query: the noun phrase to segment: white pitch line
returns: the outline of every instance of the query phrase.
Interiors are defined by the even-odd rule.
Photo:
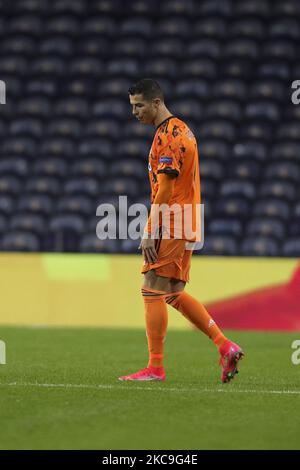
[[[49,388],[82,389],[105,390],[131,390],[154,391],[188,393],[192,392],[195,393],[229,393],[262,394],[298,395],[300,395],[300,390],[264,390],[242,389],[231,388],[231,385],[223,385],[228,388],[217,389],[197,388],[182,388],[158,387],[155,385],[152,387],[136,386],[132,386],[132,382],[129,386],[120,385],[98,384],[99,385],[87,384],[67,384],[27,383],[22,383],[12,382],[10,383],[0,383],[0,387],[10,386],[19,387],[36,387]]]

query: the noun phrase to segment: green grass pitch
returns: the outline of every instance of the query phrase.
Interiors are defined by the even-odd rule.
[[[136,371],[146,365],[147,353],[145,332],[141,330],[109,330],[86,328],[31,328],[0,327],[0,339],[5,341],[7,350],[7,365],[0,365],[0,449],[132,449],[161,450],[172,449],[300,449],[300,367],[291,363],[291,344],[300,334],[227,332],[229,337],[243,346],[246,356],[240,365],[240,372],[230,384],[221,384],[217,352],[214,346],[202,333],[195,331],[169,331],[165,347],[167,382],[119,382],[118,376]]]

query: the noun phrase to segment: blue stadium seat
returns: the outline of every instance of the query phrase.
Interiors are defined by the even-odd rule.
[[[253,237],[249,237],[245,238],[241,245],[241,251],[243,255],[250,256],[280,256],[279,246],[277,242],[273,238],[265,237],[259,237],[255,236]]]
[[[116,21],[111,18],[102,15],[98,16],[89,17],[85,20],[82,25],[82,29],[85,34],[91,34],[104,36],[111,37],[115,37],[117,32],[117,26]]]
[[[290,64],[284,59],[280,60],[271,60],[269,63],[266,59],[258,68],[258,75],[262,78],[272,78],[276,79],[276,78],[285,80],[289,78],[290,74]]]
[[[48,137],[40,144],[40,154],[47,156],[53,156],[66,157],[72,158],[76,152],[76,146],[74,141],[68,138],[64,137]]]
[[[74,162],[71,168],[71,173],[74,175],[84,177],[100,178],[107,179],[108,167],[106,162],[98,158],[90,158],[88,157],[81,160]]]
[[[117,14],[121,11],[122,13],[122,3],[124,3],[120,0],[93,0],[89,6],[90,10],[93,14],[95,13],[99,13],[107,15],[112,15]],[[85,7],[86,9],[86,4]]]
[[[247,96],[248,98],[248,89],[246,92],[246,87],[245,80],[247,80],[253,69],[253,65],[251,61],[247,59],[235,57],[230,59],[227,58],[220,61],[219,70],[219,76],[223,77],[220,81],[219,79],[216,86],[215,84],[215,88],[221,87],[221,89],[224,88],[226,94],[229,94],[229,96],[239,95],[243,94],[243,98]],[[230,86],[231,80],[235,80],[235,83]],[[222,85],[223,81],[225,82],[223,88]]]
[[[105,192],[109,194],[111,193],[119,195],[125,195],[132,198],[136,197],[139,193],[139,185],[134,178],[130,177],[122,177],[117,176],[110,179],[103,184],[103,188]]]
[[[235,78],[227,78],[224,80],[219,80],[214,83],[212,90],[212,94],[214,98],[223,98],[234,99],[234,98],[242,100],[246,99],[247,95],[247,89],[245,83],[239,79]]]
[[[281,199],[277,199],[274,197],[272,198],[262,199],[255,203],[253,209],[253,213],[255,216],[266,217],[277,217],[283,220],[288,220],[291,212],[289,204]]]
[[[70,138],[80,138],[82,131],[82,126],[79,120],[72,118],[60,118],[49,122],[49,123],[46,129],[46,133],[50,136]]]
[[[29,172],[29,167],[28,162],[26,159],[19,157],[10,157],[6,158],[0,159],[0,175],[10,175],[18,177],[23,177],[23,178],[27,176]]]
[[[78,38],[78,41],[76,43],[76,49],[80,55],[85,56],[91,56],[104,58],[108,57],[111,50],[111,42],[109,38],[104,36],[99,37],[97,34],[93,34],[85,36],[83,41],[82,38]]]
[[[76,14],[84,14],[86,10],[86,5],[84,1],[85,0],[53,0],[52,9],[56,12],[67,13],[72,12]]]
[[[194,5],[193,0],[186,0],[183,2],[180,0],[167,0],[161,4],[161,13],[167,16],[172,15],[187,16],[195,14],[194,13]]]
[[[35,47],[34,38],[26,35],[21,34],[10,37],[3,37],[2,44],[2,50],[5,54],[17,54],[15,55],[21,54],[24,58],[27,54],[29,56],[35,52]]]
[[[41,247],[41,243],[37,235],[32,233],[18,230],[19,231],[14,231],[6,232],[3,236],[1,243],[1,251],[24,252],[35,252],[40,251]]]
[[[201,157],[213,159],[218,159],[226,161],[230,157],[231,151],[229,144],[221,139],[215,138],[204,138],[202,135],[199,144],[199,153]]]
[[[294,121],[290,121],[282,124],[278,126],[278,131],[277,138],[279,139],[294,140],[299,140],[298,147],[300,147],[300,122]]]
[[[158,0],[153,0],[150,4],[148,0],[131,0],[128,4],[128,11],[129,11],[133,14],[143,15],[143,17],[145,17],[149,14],[153,13],[159,6],[158,4],[159,4]]]
[[[236,38],[243,37],[261,40],[263,39],[266,33],[264,23],[262,19],[255,17],[257,18],[246,17],[248,18],[238,18],[234,21],[232,23],[228,29],[229,34]]]
[[[170,109],[172,109],[172,113],[180,118],[181,116],[185,116],[185,120],[200,120],[203,116],[203,105],[198,102],[194,99],[186,97],[188,98],[179,98],[175,100],[170,102]],[[183,83],[181,90],[179,87],[175,90],[178,92],[178,95],[189,95],[183,92]],[[177,91],[180,90],[180,93]],[[192,82],[191,85],[192,88]]]
[[[276,59],[283,59],[292,61],[297,53],[296,47],[293,41],[289,39],[275,39],[273,38],[263,44],[263,52],[265,60]]]
[[[31,213],[19,213],[11,215],[9,223],[9,229],[13,231],[22,230],[34,233],[40,235],[47,231],[47,219],[40,215]]]
[[[260,119],[275,122],[279,120],[281,116],[281,112],[278,105],[272,101],[260,100],[258,101],[254,101],[247,104],[245,110],[244,115],[246,119]]]
[[[239,196],[246,199],[250,200],[254,200],[256,193],[256,186],[253,182],[237,179],[235,180],[231,178],[222,183],[220,187],[220,195],[224,197]]]
[[[269,16],[271,11],[270,7],[270,3],[266,0],[252,0],[248,2],[240,2],[234,3],[234,11],[235,15],[240,16],[255,16],[264,18]]]
[[[87,102],[85,99],[77,97],[70,98],[65,98],[56,102],[54,111],[57,116],[68,116],[76,118],[84,118],[88,116],[89,111],[89,107]]]
[[[102,240],[98,239],[95,232],[91,232],[93,233],[83,235],[80,240],[79,245],[79,251],[87,253],[115,253],[120,251],[120,243],[118,240],[110,239]]]
[[[5,194],[8,195],[18,195],[21,191],[22,186],[21,183],[20,179],[19,179],[14,176],[7,176],[3,175],[2,177],[0,174],[0,194],[1,196]]]
[[[271,148],[271,152],[270,152],[272,159],[276,160],[281,161],[284,163],[289,160],[294,161],[299,163],[300,146],[300,142],[291,142],[287,140],[286,141],[280,142],[275,145]]]
[[[113,118],[119,120],[124,118],[128,118],[130,111],[129,104],[116,98],[106,98],[95,102],[92,109],[93,116],[100,116],[106,119],[109,118]]]
[[[150,59],[144,64],[142,73],[147,76],[151,75],[156,78],[162,77],[170,79],[175,79],[178,73],[176,60],[169,58],[160,57],[158,58]],[[137,74],[137,70],[134,74],[135,75]]]
[[[295,16],[299,16],[300,14],[300,6],[298,0],[285,0],[285,2],[279,2],[274,5],[274,13],[276,14],[280,17],[281,15],[285,15],[293,17]]]
[[[224,56],[229,59],[236,58],[242,58],[256,60],[259,55],[259,49],[258,45],[256,41],[252,39],[242,38],[237,39],[228,41],[224,48]]]
[[[90,177],[76,177],[67,180],[64,185],[64,190],[65,194],[73,194],[84,195],[94,197],[101,193],[99,191],[103,191],[98,180],[94,178]]]
[[[196,38],[198,36],[203,37],[210,37],[220,39],[224,38],[226,34],[227,30],[227,25],[225,19],[220,16],[211,17],[207,17],[203,18],[195,22],[193,31]]]
[[[4,142],[2,146],[2,154],[6,154],[26,156],[33,156],[37,153],[37,148],[36,141],[29,137],[16,136],[12,137],[8,137]]]
[[[6,55],[8,56],[4,56],[0,57],[0,67],[1,73],[3,73],[15,75],[25,75],[26,71],[28,68],[28,62],[25,58],[25,57],[20,56]]]
[[[149,37],[153,36],[153,25],[151,20],[145,17],[132,17],[121,22],[120,29],[119,31],[122,36],[128,38],[128,36],[141,36],[145,38],[149,38]],[[156,35],[158,32],[156,29]]]
[[[39,48],[40,53],[44,55],[49,55],[53,54],[61,56],[67,57],[71,56],[74,52],[74,46],[72,41],[70,37],[58,35],[53,35],[41,40]]]
[[[47,77],[51,76],[60,77],[66,74],[66,64],[63,59],[58,57],[45,56],[34,60],[31,65],[32,69],[32,73],[37,76],[47,75]]]
[[[175,89],[175,96],[180,99],[184,101],[188,99],[193,100],[192,102],[196,110],[196,106],[200,110],[202,110],[202,104],[203,103],[199,102],[199,98],[202,99],[206,100],[208,95],[209,87],[207,81],[200,78],[196,79],[195,77],[190,79],[184,79],[178,82]],[[197,97],[198,99],[196,102],[195,97]]]
[[[40,193],[45,194],[51,196],[58,196],[61,190],[61,186],[58,178],[45,176],[46,177],[36,176],[35,177],[31,177],[26,181],[25,188],[26,192],[31,193]]]
[[[216,138],[223,139],[229,141],[233,141],[236,137],[236,129],[234,124],[228,121],[220,119],[215,119],[206,122],[199,126],[199,133],[202,137],[207,138]]]
[[[225,235],[210,235],[206,236],[205,235],[204,246],[201,253],[205,255],[226,255],[226,256],[235,254],[237,250],[238,245],[236,240],[233,236]]]
[[[105,158],[112,158],[112,155],[115,154],[115,151],[112,144],[110,140],[99,137],[88,138],[82,139],[80,144],[78,150],[79,155],[87,157],[96,157],[94,156]]]
[[[229,196],[231,197],[224,197],[216,202],[214,206],[214,216],[223,217],[230,218],[228,217],[235,218],[240,218],[241,220],[245,219],[249,217],[249,213],[252,204],[248,201],[239,197]]]
[[[76,214],[63,213],[63,214],[54,216],[50,219],[49,224],[49,232],[46,237],[44,243],[46,247],[51,247],[51,251],[58,251],[73,252],[78,250],[78,245],[80,237],[85,229],[85,222],[83,217]]]
[[[125,36],[120,39],[116,40],[112,47],[112,51],[115,57],[125,57],[142,58],[146,53],[148,46],[145,39],[139,36],[131,36],[127,37]],[[111,44],[110,47],[111,49]]]
[[[100,119],[94,119],[90,120],[86,125],[84,133],[85,136],[93,136],[98,137],[109,138],[113,140],[119,138],[121,131],[120,124],[112,119],[98,118]]]
[[[277,180],[273,181],[264,181],[259,191],[259,195],[263,197],[277,197],[283,200],[286,200],[292,202],[297,199],[297,191],[296,186],[293,182]]]
[[[209,222],[208,227],[208,231],[209,235],[217,235],[225,236],[229,235],[237,238],[241,236],[243,232],[243,225],[239,219],[233,219],[215,218]]]
[[[300,39],[300,35],[298,19],[296,18],[281,18],[276,21],[272,22],[269,28],[269,34],[270,38],[278,38],[282,37],[285,38],[289,37],[297,41]]]
[[[191,29],[191,24],[188,19],[183,17],[179,18],[175,16],[160,20],[156,24],[156,34],[163,36],[183,37],[183,38],[188,36]]]
[[[42,97],[52,97],[56,96],[58,90],[58,86],[55,77],[46,78],[46,76],[42,77],[36,77],[29,81],[26,85],[26,94],[31,95],[39,95]],[[45,102],[45,106],[47,107],[50,105]],[[34,106],[38,106],[37,102]]]
[[[201,198],[204,203],[208,200],[214,199],[216,195],[218,192],[218,186],[217,182],[213,179],[205,177],[203,177],[201,181]]]
[[[17,209],[19,211],[23,211],[49,216],[52,212],[54,208],[54,204],[51,196],[44,194],[25,194],[19,199]]]
[[[60,177],[63,178],[67,173],[67,165],[66,161],[60,158],[52,157],[48,158],[44,158],[35,162],[33,166],[33,170],[35,175]]]
[[[269,218],[263,217],[256,217],[247,224],[245,232],[247,236],[256,236],[269,237],[274,238],[282,241],[286,233],[286,225],[281,221],[275,218],[267,217]]]
[[[233,156],[239,159],[245,159],[261,161],[265,161],[268,157],[268,150],[266,144],[260,141],[250,140],[239,140],[234,143],[233,149]]]
[[[154,132],[152,128],[148,126],[144,126],[139,123],[138,121],[131,120],[127,122],[126,122],[124,126],[122,128],[122,136],[124,139],[141,138],[145,139],[145,141],[149,142],[149,150],[150,148],[151,142],[154,136]],[[117,134],[120,135],[120,132]],[[172,112],[173,114],[173,110],[172,108]]]
[[[300,179],[300,167],[299,163],[293,162],[277,161],[279,162],[271,163],[266,166],[265,173],[265,179],[272,179],[277,178],[295,181],[293,182],[298,183]]]
[[[63,35],[63,34],[71,36],[76,36],[81,29],[81,24],[78,18],[69,14],[67,15],[59,15],[59,14],[55,16],[48,19],[45,25],[43,25],[47,34],[59,34]]]
[[[230,170],[230,174],[234,177],[238,178],[241,181],[245,179],[250,180],[256,181],[260,179],[261,175],[262,168],[261,164],[257,161],[249,160],[240,160],[242,161],[232,162],[231,165]]]
[[[289,97],[290,90],[287,90],[285,86],[281,81],[272,79],[265,79],[260,81],[255,82],[250,89],[250,94],[252,98],[257,99],[271,99],[275,101],[280,101]]]
[[[60,199],[58,203],[58,212],[66,214],[68,213],[72,213],[84,216],[90,216],[95,213],[96,205],[92,203],[90,198],[85,196],[77,195],[72,196],[66,196]]]
[[[85,75],[89,77],[89,78],[94,77],[98,77],[102,75],[104,70],[104,66],[102,61],[95,57],[88,57],[82,56],[84,57],[77,57],[69,63],[69,73],[77,77],[81,75]]]
[[[37,96],[37,97],[32,96],[24,99],[20,101],[17,107],[17,111],[20,116],[31,116],[44,118],[48,118],[51,112],[51,106],[49,98],[41,97]]]
[[[145,160],[149,153],[149,147],[147,143],[143,139],[139,139],[135,138],[136,139],[129,139],[123,140],[123,142],[118,144],[116,148],[116,153],[119,158],[139,158]]]
[[[161,37],[161,38],[154,40],[150,46],[151,48],[151,55],[155,57],[160,55],[160,57],[164,56],[172,58],[181,59],[184,51],[184,47],[183,42],[179,37]],[[145,48],[145,54],[146,52],[146,46]]]
[[[113,176],[128,176],[138,178],[136,179],[148,180],[148,170],[146,161],[144,162],[140,159],[131,159],[127,158],[123,160],[114,161],[110,166],[110,174]]]
[[[285,241],[283,247],[283,255],[289,257],[294,257],[299,258],[300,256],[300,238],[298,235],[297,237],[293,237]]]
[[[0,181],[0,213],[3,214],[8,215],[12,213],[15,209],[15,199],[12,194],[8,194],[2,193],[1,188],[1,179]]]
[[[244,122],[240,130],[240,134],[242,138],[247,139],[260,140],[266,142],[270,142],[273,137],[273,131],[271,123],[264,121],[254,120],[244,121]]]
[[[9,128],[10,134],[16,136],[20,135],[34,137],[41,137],[43,132],[43,124],[39,119],[33,118],[24,118],[22,119],[18,119],[11,121]]]
[[[205,178],[212,178],[215,180],[219,180],[223,177],[225,168],[224,169],[224,164],[220,161],[215,160],[207,158],[205,154],[203,159],[202,157],[200,164],[200,168],[201,176]]]
[[[198,80],[194,83],[200,82],[199,78],[214,79],[217,77],[217,64],[210,59],[206,58],[199,58],[197,59],[189,60],[183,63],[180,75],[189,78],[194,77]]]
[[[236,121],[240,121],[242,117],[242,113],[240,104],[236,101],[230,100],[214,100],[207,105],[205,114],[208,119],[212,118],[216,118],[225,119]]]
[[[131,80],[127,78],[123,77],[118,77],[116,78],[112,78],[109,80],[104,80],[99,84],[98,91],[99,96],[108,97],[108,96],[124,98],[124,96],[131,84]]]
[[[28,14],[21,15],[17,15],[13,17],[9,22],[8,20],[7,28],[7,32],[12,35],[18,34],[39,35],[42,31],[44,27],[41,17]]]
[[[141,252],[139,249],[140,240],[132,240],[128,238],[129,239],[123,240],[121,242],[120,247],[120,251],[123,253],[136,254],[140,254]]]
[[[186,56],[191,58],[208,57],[214,59],[218,59],[221,54],[221,46],[218,40],[210,38],[204,39],[197,39],[193,38],[187,45]]]
[[[233,2],[230,0],[224,0],[220,2],[217,0],[204,0],[201,2],[195,2],[195,12],[201,16],[208,16],[219,15],[226,18],[232,15]]]

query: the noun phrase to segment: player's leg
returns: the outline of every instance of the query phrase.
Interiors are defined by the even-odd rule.
[[[217,347],[220,353],[220,362],[222,366],[222,373],[221,378],[223,382],[227,382],[234,377],[237,372],[237,364],[244,354],[241,348],[236,344],[227,339],[221,330],[216,324],[202,303],[187,293],[184,289],[185,282],[176,279],[172,279],[169,284],[171,294],[166,296],[166,302],[180,312],[197,328],[209,337]],[[188,279],[188,273],[190,266],[191,253],[186,252],[182,264],[182,279]]]

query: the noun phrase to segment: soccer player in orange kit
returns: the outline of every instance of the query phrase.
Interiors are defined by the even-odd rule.
[[[191,205],[194,220],[197,207],[200,203],[200,182],[197,143],[193,133],[183,121],[170,113],[165,104],[162,89],[154,79],[142,79],[129,88],[129,97],[134,115],[141,123],[156,126],[156,131],[149,155],[148,167],[151,190],[151,212],[140,245],[144,259],[142,271],[144,278],[142,293],[144,301],[147,339],[148,339],[149,361],[147,367],[135,373],[118,378],[133,381],[165,380],[166,376],[163,364],[163,352],[168,323],[167,304],[171,305],[182,314],[195,326],[210,338],[219,350],[222,370],[221,377],[222,382],[229,382],[237,372],[238,361],[245,355],[240,347],[225,337],[203,305],[184,290],[189,278],[192,250],[187,248],[187,244],[196,240],[184,231],[178,237],[178,224],[174,223],[174,216],[170,216],[169,231],[164,230],[164,218],[160,216],[155,228],[154,218],[157,208],[164,204],[168,207],[174,204],[182,208],[186,205]],[[195,219],[191,224],[195,227]]]

